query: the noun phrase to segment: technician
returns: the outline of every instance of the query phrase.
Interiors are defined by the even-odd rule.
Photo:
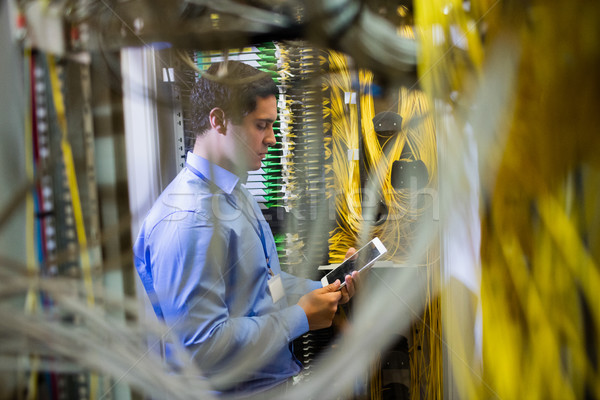
[[[255,393],[275,387],[286,387],[301,370],[301,364],[293,354],[291,342],[308,331],[329,327],[339,304],[346,303],[354,293],[356,275],[346,277],[346,285],[340,292],[339,281],[322,288],[320,282],[298,278],[281,270],[272,233],[255,200],[242,184],[250,170],[258,170],[269,146],[276,144],[272,125],[276,119],[278,89],[271,77],[243,63],[230,61],[212,65],[193,87],[191,97],[192,128],[197,134],[193,151],[187,154],[186,165],[164,191],[148,213],[134,246],[135,265],[156,313],[174,332],[215,389],[221,393]],[[347,257],[356,250],[350,248]]]

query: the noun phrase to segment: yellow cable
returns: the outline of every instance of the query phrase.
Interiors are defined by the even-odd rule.
[[[344,93],[352,91],[351,79],[347,60],[343,54],[331,51],[329,56],[330,70],[326,83],[330,89],[330,102],[323,104],[331,118],[332,131],[331,152],[333,170],[335,179],[337,226],[330,234],[330,262],[341,262],[348,246],[355,246],[363,224],[361,187],[358,161],[348,160],[348,150],[365,150],[360,156],[371,171],[371,179],[377,180],[382,189],[384,201],[389,205],[391,212],[415,218],[425,210],[410,210],[407,192],[393,190],[389,177],[392,163],[399,158],[405,144],[410,137],[411,151],[426,164],[430,176],[429,185],[437,187],[437,148],[433,118],[429,116],[428,101],[424,93],[416,91],[402,91],[399,112],[407,123],[413,117],[424,119],[414,127],[404,130],[392,141],[388,141],[389,153],[385,155],[373,127],[374,104],[370,88],[373,78],[372,72],[358,70],[361,124],[358,124],[358,110],[356,105],[344,103]],[[438,275],[439,251],[435,247],[429,251],[426,265],[427,277],[430,284],[424,298],[427,305],[420,322],[413,324],[413,339],[410,351],[411,369],[411,399],[418,399],[422,389],[428,399],[441,399],[442,360],[439,297],[434,295],[432,290]],[[406,244],[411,242],[412,236],[409,218],[401,218],[387,220],[380,226],[372,227],[372,234],[381,237],[388,248],[389,257],[399,262],[410,251]],[[375,371],[371,384],[371,399],[378,399],[382,394],[381,382],[377,380],[379,371]],[[363,149],[358,148],[362,135]]]
[[[355,104],[344,104],[344,95],[352,91],[351,81],[345,56],[336,52],[329,52],[330,70],[333,71],[328,75],[326,84],[330,89],[330,97],[329,102],[324,102],[324,107],[330,106],[328,110],[331,119],[332,137],[332,163],[336,190],[335,195],[336,212],[339,217],[340,224],[330,233],[330,262],[340,262],[343,258],[348,247],[353,247],[357,245],[357,234],[360,230],[362,209],[361,204],[362,197],[360,185],[359,164],[358,160],[349,160],[349,150],[351,159],[355,151],[359,151],[359,128],[357,122],[358,109]]]
[[[597,107],[599,103],[596,46],[600,32],[597,22],[600,6],[593,2],[575,6],[569,3],[549,3],[537,0],[514,7],[500,7],[492,0],[470,1],[470,10],[465,10],[461,1],[424,0],[415,2],[415,20],[420,40],[419,79],[429,99],[437,99],[457,121],[469,113],[453,100],[458,96],[466,105],[483,77],[481,71],[487,60],[484,45],[496,43],[498,38],[513,37],[518,45],[520,57],[513,91],[514,111],[499,116],[503,123],[496,134],[506,137],[506,144],[498,151],[497,164],[482,158],[479,165],[495,168],[493,179],[479,181],[486,203],[482,215],[482,261],[481,294],[483,313],[483,376],[460,375],[456,384],[464,398],[544,398],[569,399],[600,396],[600,375],[596,366],[600,361],[597,338],[586,338],[581,332],[600,325],[600,307],[596,297],[600,288],[598,243],[600,166],[598,160]],[[464,351],[465,344],[457,332],[446,338],[455,351]],[[483,132],[475,132],[476,141]]]
[[[54,56],[47,54],[47,59],[53,96],[53,100],[58,122],[62,134],[61,145],[67,180],[71,197],[77,237],[80,250],[80,259],[87,302],[90,307],[93,307],[95,303],[91,267],[91,261],[88,247],[83,215],[72,152],[72,149],[68,140],[66,113]],[[98,376],[94,373],[90,373],[90,399],[95,399],[98,385]]]
[[[61,145],[65,167],[65,171],[72,201],[72,205],[78,242],[80,247],[81,255],[81,265],[87,296],[88,305],[93,306],[94,302],[93,286],[91,270],[91,262],[88,248],[80,197],[77,182],[71,146],[68,140],[66,116],[62,94],[54,57],[51,55],[47,56],[51,84],[53,95],[53,100],[59,126],[62,134]]]

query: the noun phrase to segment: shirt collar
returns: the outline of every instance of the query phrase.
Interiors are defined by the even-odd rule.
[[[227,194],[231,194],[239,181],[239,177],[233,173],[211,162],[206,159],[191,152],[187,152],[186,162],[203,175],[203,177],[209,180],[213,183],[220,189]]]

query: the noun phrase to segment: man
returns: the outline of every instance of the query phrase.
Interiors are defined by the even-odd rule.
[[[275,144],[273,125],[276,118],[278,89],[270,77],[243,63],[232,61],[213,65],[194,86],[191,97],[192,128],[197,135],[193,151],[187,154],[186,166],[163,192],[145,219],[134,247],[136,268],[153,303],[156,314],[174,331],[195,362],[218,392],[253,393],[287,385],[291,377],[301,372],[301,365],[292,353],[291,342],[309,330],[329,327],[338,305],[347,301],[354,293],[354,277],[346,276],[346,287],[339,291],[339,280],[323,289],[320,282],[297,278],[281,271],[272,233],[254,199],[241,184],[249,170],[259,169],[269,147]]]

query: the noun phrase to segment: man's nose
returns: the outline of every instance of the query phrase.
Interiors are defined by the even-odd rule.
[[[276,139],[274,133],[274,132],[272,125],[265,135],[264,142],[267,146],[272,146],[276,144]]]

